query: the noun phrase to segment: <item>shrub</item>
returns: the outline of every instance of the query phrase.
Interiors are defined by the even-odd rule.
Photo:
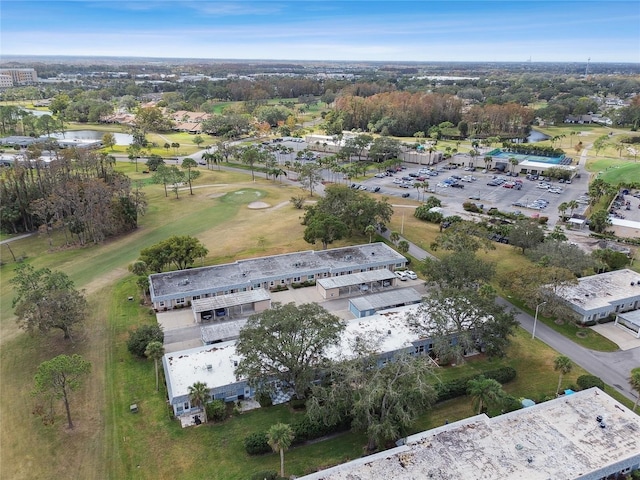
[[[511,367],[503,367],[498,369],[489,371],[475,375],[463,377],[438,384],[435,387],[437,395],[437,402],[451,399],[466,395],[467,391],[467,383],[472,380],[482,375],[486,378],[491,378],[503,384],[515,379],[516,375],[516,371]]]
[[[590,320],[583,323],[583,326],[588,327],[590,327],[595,325],[598,323],[594,320]]]
[[[261,432],[257,433],[253,433],[244,438],[244,444],[246,452],[250,455],[258,455],[268,453],[272,451],[271,447],[269,446],[266,432]]]
[[[263,407],[269,407],[273,405],[272,399],[269,393],[264,391],[261,391],[256,394],[256,399],[262,408]]]
[[[289,401],[291,407],[295,410],[302,410],[306,408],[306,401],[307,400],[303,399],[294,398]]]
[[[128,352],[141,358],[146,358],[145,351],[148,344],[153,341],[157,341],[163,344],[164,337],[164,333],[159,325],[144,325],[131,332],[127,344]]]
[[[474,203],[470,202],[464,202],[463,205],[463,209],[466,211],[477,213],[481,212],[480,208]]]
[[[604,324],[609,323],[615,321],[615,316],[613,315],[608,315],[607,317],[598,319],[597,322],[599,324]]]
[[[508,395],[504,398],[503,403],[503,410],[505,413],[521,409],[522,405],[521,401],[510,395]]]
[[[591,375],[583,375],[577,378],[577,382],[578,386],[583,390],[593,387],[597,387],[604,391],[605,386],[603,381],[598,377]]]
[[[207,403],[205,407],[206,409],[207,418],[213,421],[222,421],[226,419],[227,415],[227,408],[224,400],[216,399],[209,403]]]

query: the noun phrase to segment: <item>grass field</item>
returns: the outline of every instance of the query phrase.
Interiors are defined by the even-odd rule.
[[[64,236],[54,236],[36,235],[12,243],[12,249],[34,266],[64,270],[87,294],[91,308],[84,328],[70,345],[56,332],[44,337],[31,337],[16,330],[11,304],[12,292],[9,283],[14,265],[5,245],[0,250],[4,264],[0,269],[0,421],[0,478],[23,479],[41,478],[124,479],[190,478],[245,479],[255,471],[278,468],[278,455],[250,457],[243,452],[242,439],[250,432],[264,430],[277,421],[290,421],[294,414],[284,406],[260,410],[229,419],[224,424],[182,429],[170,418],[164,389],[156,393],[152,362],[131,358],[125,347],[128,331],[139,325],[156,321],[148,309],[126,299],[138,296],[133,278],[127,273],[127,265],[137,258],[140,249],[176,233],[197,236],[210,249],[206,264],[312,248],[302,240],[301,211],[293,209],[288,198],[301,192],[298,188],[258,179],[254,184],[246,174],[203,170],[203,176],[195,183],[193,197],[184,189],[179,199],[165,196],[161,185],[145,186],[150,206],[135,233],[102,244],[70,249],[64,247]],[[37,364],[60,353],[79,353],[92,362],[92,372],[84,388],[72,397],[72,411],[77,428],[67,432],[61,414],[53,426],[46,426],[32,413],[34,400],[29,394]],[[490,369],[509,364],[518,370],[518,379],[506,387],[509,393],[539,400],[554,394],[558,378],[551,365],[556,353],[520,330],[507,360],[476,360],[441,372],[443,378],[455,374]],[[364,437],[349,433],[320,443],[294,448],[286,454],[287,473],[301,475],[316,467],[333,465],[361,455]],[[438,228],[415,219],[412,208],[396,207],[390,229],[403,230],[405,236],[426,249],[438,234]],[[434,411],[420,418],[414,427],[417,431],[466,417],[472,413],[470,401],[464,398],[440,404]],[[522,258],[514,249],[499,246],[485,256],[498,262],[498,271],[511,271],[522,267]],[[123,162],[117,166],[139,181],[148,177],[134,171],[134,166]],[[257,211],[246,207],[257,200],[268,203],[272,208]],[[582,372],[576,368],[564,381],[569,386]],[[130,403],[138,403],[141,412],[135,416],[128,411]],[[413,205],[403,200],[394,199],[395,205]],[[351,241],[345,240],[333,246],[342,246]]]

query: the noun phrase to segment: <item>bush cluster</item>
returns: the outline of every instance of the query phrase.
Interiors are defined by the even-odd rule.
[[[345,431],[350,428],[351,420],[347,419],[334,425],[326,425],[321,422],[315,422],[310,419],[308,415],[302,415],[290,425],[294,433],[294,437],[292,445],[298,445],[311,440],[335,433]],[[270,452],[271,448],[268,444],[266,432],[256,432],[245,437],[244,443],[246,452],[250,455],[258,455]]]
[[[583,375],[577,378],[577,382],[578,386],[583,390],[594,387],[597,387],[604,391],[605,386],[603,381],[598,377],[591,375]]]
[[[466,395],[468,382],[482,376],[493,379],[502,384],[508,383],[509,382],[516,378],[516,370],[511,367],[503,367],[498,369],[489,371],[482,373],[459,378],[438,384],[435,387],[437,395],[437,402],[439,402],[455,398]]]
[[[206,411],[207,419],[214,421],[224,421],[227,417],[227,408],[226,404],[223,400],[217,399],[209,403],[207,403],[205,407]]]
[[[127,344],[128,351],[132,354],[141,358],[145,358],[145,351],[149,342],[156,341],[163,343],[164,337],[164,333],[159,325],[144,325],[131,332]]]

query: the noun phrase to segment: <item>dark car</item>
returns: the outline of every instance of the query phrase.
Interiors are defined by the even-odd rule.
[[[410,197],[410,194],[408,193],[403,193],[402,196],[402,198],[406,198]]]
[[[379,192],[381,188],[381,187],[378,186],[374,188],[373,191],[375,193]]]
[[[459,183],[455,183],[450,185],[453,188],[464,188],[464,185]]]

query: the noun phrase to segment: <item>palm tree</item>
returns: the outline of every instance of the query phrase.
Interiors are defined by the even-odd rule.
[[[280,459],[281,463],[280,476],[285,477],[284,468],[284,451],[290,447],[294,437],[294,433],[290,425],[282,423],[278,423],[271,426],[267,433],[268,444],[270,445],[274,452],[280,453]]]
[[[201,408],[204,414],[204,423],[208,422],[207,421],[206,416],[206,410],[204,407],[210,397],[208,386],[205,382],[195,382],[193,385],[188,387],[188,391],[189,399],[192,405]]]
[[[563,202],[558,206],[558,210],[560,214],[562,220],[564,220],[565,214],[569,207],[567,202]]]
[[[488,155],[484,157],[485,168],[488,170],[490,170],[493,159],[492,156]]]
[[[637,393],[635,402],[633,408],[634,413],[640,399],[640,366],[631,370],[631,374],[630,383],[632,387]]]
[[[515,166],[518,165],[519,162],[518,161],[515,157],[510,157],[509,159],[509,163],[510,163],[512,167],[511,170],[512,174],[515,169]]]
[[[400,235],[399,232],[395,231],[392,231],[389,238],[392,243],[397,244],[398,240],[400,239]]]
[[[468,166],[472,166],[474,169],[475,167],[475,160],[478,155],[478,151],[475,148],[470,150],[469,155],[471,158],[471,164]]]
[[[568,202],[567,201],[567,206],[570,210],[570,215],[573,216],[573,211],[579,207],[578,201],[574,199]]]
[[[560,356],[556,357],[554,361],[554,370],[559,372],[559,380],[556,392],[557,396],[559,393],[563,377],[565,375],[571,372],[573,368],[573,364],[570,358],[561,354]]]
[[[158,341],[151,341],[147,346],[145,352],[146,357],[154,360],[155,371],[156,385],[156,391],[160,390],[159,389],[159,380],[158,365],[158,361],[164,354],[164,347],[162,343]]]
[[[397,248],[399,252],[404,254],[408,252],[410,247],[409,242],[405,240],[402,240],[398,242]]]
[[[369,243],[373,242],[372,241],[372,237],[375,233],[376,229],[375,226],[371,225],[367,225],[364,230],[364,233],[368,235],[369,237]]]
[[[467,384],[467,394],[472,397],[474,407],[478,409],[478,414],[482,413],[484,407],[490,404],[499,404],[505,396],[505,394],[500,383],[494,379],[486,378],[484,376],[480,376],[476,379],[469,380]]]

